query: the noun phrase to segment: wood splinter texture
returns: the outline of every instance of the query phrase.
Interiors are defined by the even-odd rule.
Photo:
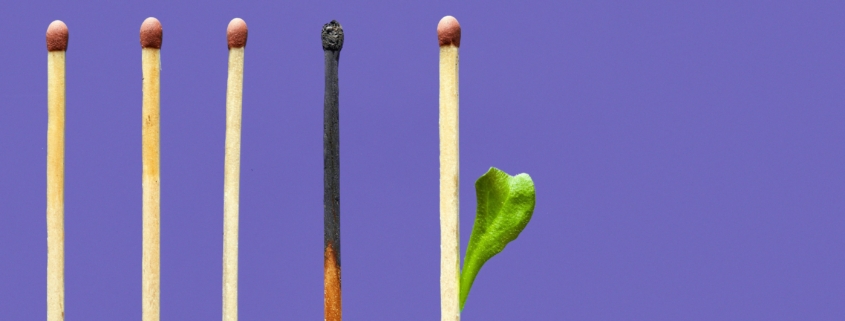
[[[65,146],[66,64],[66,52],[68,40],[68,28],[63,22],[57,20],[51,23],[47,29],[46,38],[48,54],[48,98],[47,159],[46,175],[47,179],[47,204],[46,214],[47,236],[47,321],[59,321],[64,320],[64,263],[65,259],[64,250],[64,156]]]
[[[439,126],[440,148],[440,216],[441,238],[441,267],[440,282],[441,304],[441,320],[448,321],[460,320],[459,295],[460,262],[459,245],[459,124],[458,55],[460,40],[460,26],[454,17],[446,16],[439,22],[437,30],[440,47],[439,68]]]
[[[333,20],[322,27],[321,37],[325,60],[324,130],[324,287],[325,321],[340,321],[342,316],[341,299],[341,268],[339,178],[339,116],[338,65],[340,52],[343,46],[344,34],[341,25]]]
[[[160,77],[161,67],[160,51],[162,40],[162,28],[158,20],[154,18],[147,18],[141,26],[140,37],[142,48],[143,95],[142,112],[142,146],[143,168],[142,184],[143,196],[143,240],[142,271],[142,321],[158,321],[160,317]]]
[[[247,25],[241,18],[235,18],[229,24],[227,30],[227,37],[229,49],[228,78],[227,82],[226,115],[225,155],[224,168],[224,209],[223,250],[223,321],[236,321],[238,317],[238,262],[239,208],[239,188],[241,137],[243,86],[244,56],[247,34]]]

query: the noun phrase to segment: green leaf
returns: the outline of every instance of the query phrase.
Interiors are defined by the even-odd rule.
[[[495,255],[501,252],[508,243],[516,239],[531,219],[535,205],[535,191],[533,182],[530,176],[524,173],[512,176],[492,166],[489,171],[480,177],[475,183],[477,198],[477,212],[475,221],[465,257],[463,269],[460,278],[460,308],[463,309],[471,287],[482,265]]]

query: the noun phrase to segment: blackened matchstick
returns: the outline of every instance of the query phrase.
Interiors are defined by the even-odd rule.
[[[341,299],[341,265],[340,228],[339,135],[339,111],[338,70],[339,56],[343,45],[344,35],[341,25],[337,21],[333,20],[322,27],[321,37],[325,60],[324,130],[324,287],[325,321],[340,321],[342,316]]]
[[[227,27],[227,38],[229,53],[226,110],[226,128],[224,178],[224,208],[223,283],[223,321],[236,321],[238,317],[238,243],[239,221],[239,184],[240,162],[242,110],[244,58],[244,54],[248,31],[246,23],[241,18],[234,18]]]
[[[47,218],[47,309],[47,321],[59,321],[64,320],[64,163],[66,84],[65,80],[66,64],[66,52],[69,36],[68,28],[62,21],[56,20],[49,25],[46,34],[46,41],[48,53],[48,115],[47,146]]]
[[[142,181],[143,197],[143,244],[142,267],[142,313],[143,321],[158,321],[160,317],[160,70],[160,50],[162,43],[162,26],[156,18],[149,17],[143,22],[140,31],[140,41],[142,49],[143,94],[142,117],[142,141],[143,175]]]
[[[437,30],[440,49],[439,68],[440,86],[439,105],[440,167],[440,215],[441,237],[441,267],[440,282],[441,304],[441,320],[446,321],[460,320],[459,295],[460,262],[459,247],[459,87],[458,74],[459,60],[459,49],[461,37],[461,29],[457,20],[451,16],[446,16],[438,22]]]

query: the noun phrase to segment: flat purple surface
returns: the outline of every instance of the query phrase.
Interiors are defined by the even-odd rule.
[[[318,320],[322,318],[322,167],[323,55],[319,38],[321,25],[336,18],[345,28],[346,39],[340,60],[341,182],[344,316],[349,320],[436,320],[439,316],[438,133],[438,57],[436,25],[443,15],[455,15],[463,26],[461,57],[461,240],[466,247],[475,214],[474,180],[491,166],[532,175],[537,189],[537,210],[523,234],[481,270],[462,317],[469,320],[845,320],[845,11],[845,1],[709,1],[705,3],[594,1],[587,5],[562,2],[423,1],[417,4],[265,1],[239,5],[215,1],[176,5],[172,1],[59,3],[5,1],[0,10],[0,240],[0,320],[44,320],[46,313],[45,169],[46,165],[46,28],[55,18],[66,22],[71,33],[67,58],[66,204],[66,320],[141,320],[141,55],[138,35],[141,21],[153,15],[163,23],[162,74],[162,320],[216,320],[221,316],[222,196],[227,58],[226,26],[233,17],[243,17],[250,29],[246,54],[241,187],[240,316],[245,320]]]

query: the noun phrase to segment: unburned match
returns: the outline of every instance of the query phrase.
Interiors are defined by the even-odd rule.
[[[458,79],[459,55],[458,55],[461,37],[461,28],[457,20],[451,16],[446,16],[438,22],[437,30],[440,49],[439,62],[439,125],[440,147],[440,216],[441,238],[441,267],[440,282],[441,304],[441,320],[455,321],[460,319],[459,296],[460,263],[459,244],[459,100]]]
[[[64,166],[66,86],[65,80],[66,64],[66,53],[69,37],[68,27],[62,21],[56,20],[49,25],[46,34],[46,41],[48,53],[48,119],[47,142],[47,218],[47,317],[47,321],[59,321],[64,320],[64,199]]]
[[[161,62],[160,53],[163,32],[161,23],[155,18],[150,17],[143,22],[140,31],[140,41],[142,49],[143,94],[142,113],[142,146],[143,168],[142,184],[143,196],[143,244],[142,267],[142,314],[143,321],[158,321],[160,317],[160,82]]]
[[[244,54],[248,31],[245,21],[239,18],[234,18],[227,27],[227,39],[229,51],[228,73],[226,107],[226,126],[224,180],[223,279],[223,321],[236,321],[238,317],[238,243],[239,221],[239,190],[241,135],[244,59]]]

